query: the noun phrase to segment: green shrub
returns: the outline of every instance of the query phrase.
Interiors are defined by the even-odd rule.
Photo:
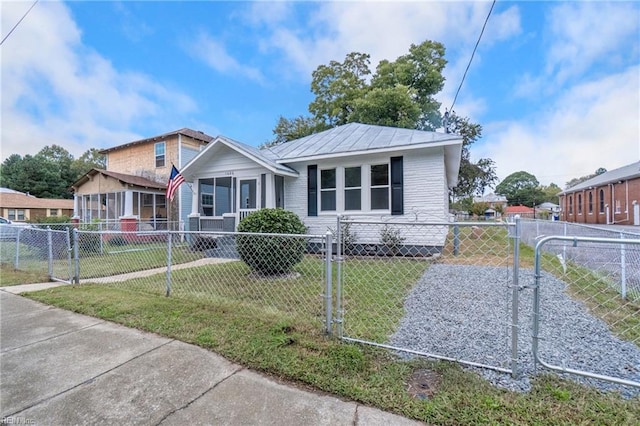
[[[302,260],[306,247],[306,239],[294,237],[249,235],[245,236],[238,235],[236,239],[238,253],[243,261],[254,270],[265,275],[283,274],[290,271],[293,266]],[[244,218],[238,225],[237,232],[246,233],[293,234],[306,234],[306,228],[298,216],[291,212],[280,208],[274,209],[268,209],[258,210]]]

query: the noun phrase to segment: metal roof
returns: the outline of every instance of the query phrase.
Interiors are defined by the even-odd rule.
[[[350,123],[263,150],[270,151],[279,162],[298,161],[321,157],[329,157],[344,153],[353,154],[368,151],[376,151],[397,150],[403,148],[412,148],[462,143],[462,139],[459,135],[417,130],[356,123]]]
[[[607,184],[627,180],[633,178],[640,177],[640,161],[609,171],[578,184],[559,193],[558,195],[561,195]]]

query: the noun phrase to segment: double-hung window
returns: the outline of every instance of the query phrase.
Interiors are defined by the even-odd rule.
[[[336,211],[336,168],[331,169],[325,169],[320,171],[320,203],[321,211]]]
[[[155,152],[155,165],[157,168],[166,166],[165,165],[165,149],[166,147],[165,142],[159,142],[155,144],[154,148]]]
[[[389,210],[389,164],[379,164],[377,165],[372,165],[370,169],[370,178],[371,186],[370,190],[371,210]]]
[[[344,193],[344,210],[348,211],[353,210],[361,210],[361,201],[362,197],[361,195],[362,187],[361,182],[362,178],[361,173],[361,167],[346,167],[344,170],[344,184],[345,188]]]

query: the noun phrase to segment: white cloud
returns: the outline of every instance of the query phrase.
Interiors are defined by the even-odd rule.
[[[560,95],[547,110],[531,116],[526,120],[503,123],[491,123],[485,126],[485,134],[489,135],[486,142],[471,149],[474,156],[491,158],[496,161],[498,174],[501,180],[513,172],[525,170],[535,175],[542,184],[555,183],[562,187],[570,179],[592,173],[601,166],[609,170],[640,160],[640,128],[637,120],[640,115],[640,66],[633,66],[621,72],[575,86]]]
[[[186,47],[187,51],[193,56],[201,60],[214,70],[223,74],[243,76],[260,83],[264,81],[264,77],[259,69],[243,65],[227,52],[226,48],[222,42],[213,38],[208,34],[201,31],[197,38],[189,43]]]
[[[563,82],[570,78],[581,74],[595,63],[607,64],[622,61],[622,56],[633,57],[635,52],[623,51],[615,47],[622,45],[622,41],[633,37],[638,40],[639,16],[638,10],[633,3],[575,2],[577,3],[563,3],[552,9],[549,19],[549,29],[553,42],[548,55],[547,73],[552,75],[556,73],[558,81]],[[638,48],[637,41],[634,48]]]
[[[445,75],[451,81],[459,81],[490,7],[488,2],[361,2],[325,2],[317,4],[304,22],[298,23],[292,19],[264,19],[259,24],[267,27],[267,34],[261,42],[262,50],[280,52],[286,63],[298,73],[298,79],[309,80],[312,72],[318,65],[327,63],[331,60],[342,61],[347,53],[354,51],[371,54],[372,69],[383,59],[394,60],[399,56],[407,53],[411,43],[418,44],[427,39],[443,42],[447,48],[447,58],[451,61]],[[518,8],[512,7],[501,13],[494,12],[483,41],[484,47],[520,31]],[[249,22],[255,22],[256,9],[252,9],[247,18]]]
[[[134,130],[139,121],[166,123],[172,123],[176,116],[194,111],[197,106],[190,97],[142,74],[122,72],[114,68],[110,62],[83,44],[81,33],[65,4],[54,2],[39,2],[2,46],[1,111],[2,115],[1,154],[3,159],[14,153],[34,154],[46,145],[56,144],[64,146],[76,157],[91,147],[101,148],[116,145],[139,137]],[[25,12],[28,4],[20,2],[2,2],[2,29],[11,28]]]

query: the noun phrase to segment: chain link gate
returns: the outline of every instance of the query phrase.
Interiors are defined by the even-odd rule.
[[[12,264],[14,269],[24,271],[46,274],[50,280],[71,283],[73,275],[72,248],[71,239],[68,228],[57,230],[49,228],[44,229],[31,226],[18,226],[2,225],[0,231],[2,241],[0,245],[0,261]]]
[[[336,233],[337,245],[337,269],[335,322],[337,335],[344,340],[383,347],[402,353],[420,355],[508,373],[517,375],[518,343],[518,236],[516,223],[490,222],[458,223],[426,222],[358,221],[338,216]]]
[[[534,316],[532,349],[535,363],[553,371],[576,375],[588,383],[595,383],[594,379],[624,386],[619,389],[631,396],[640,394],[640,239],[557,236],[548,236],[540,239],[535,248],[535,277],[533,307]]]

